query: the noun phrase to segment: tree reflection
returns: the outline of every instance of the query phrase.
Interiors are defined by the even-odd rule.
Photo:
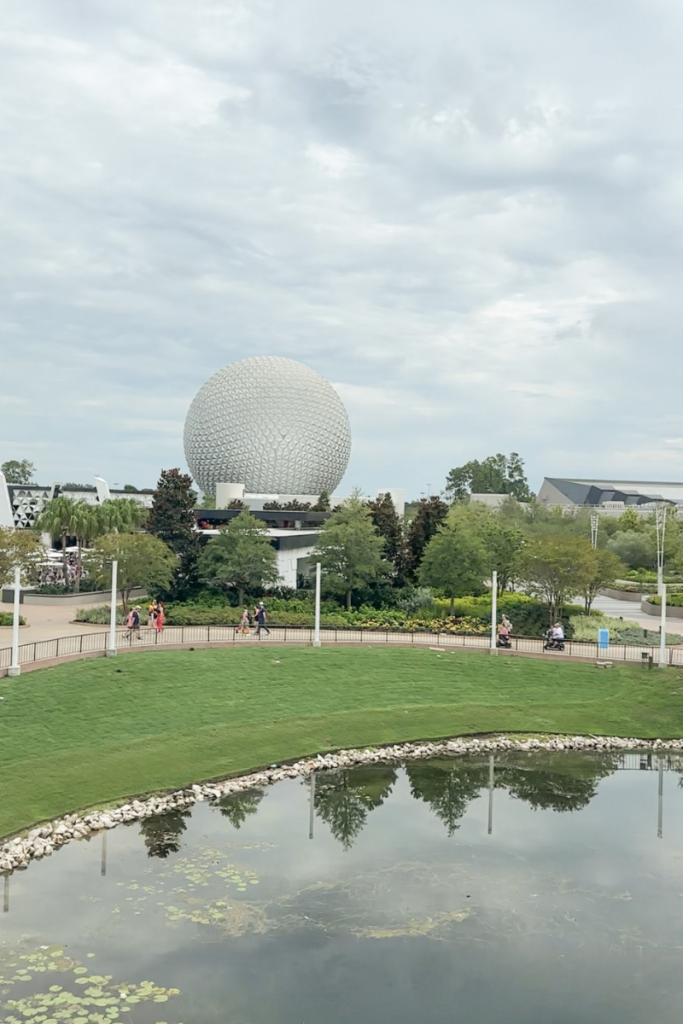
[[[412,795],[417,799],[425,801],[446,826],[449,836],[453,835],[472,800],[476,798],[488,781],[488,765],[479,764],[443,758],[438,758],[430,761],[409,763],[406,768]]]
[[[370,811],[382,805],[394,786],[397,776],[395,768],[389,765],[376,765],[315,775],[315,812],[328,826],[334,837],[348,850],[361,832]]]
[[[172,853],[176,853],[180,850],[181,844],[180,838],[187,828],[185,819],[191,817],[191,812],[178,810],[147,818],[140,822],[140,833],[143,837],[146,849],[149,857],[166,858]]]
[[[259,805],[265,794],[263,789],[255,788],[226,795],[214,805],[219,808],[221,814],[229,820],[235,829],[239,829],[248,817],[257,813]]]
[[[505,760],[495,760],[494,788],[507,790],[513,798],[522,800],[535,810],[574,811],[586,807],[596,794],[599,780],[613,773],[618,768],[618,756],[573,752],[553,754],[505,754]],[[470,803],[489,785],[489,767],[487,762],[457,761],[445,758],[409,763],[406,768],[412,795],[417,799],[425,801],[446,826],[449,836],[454,834]]]

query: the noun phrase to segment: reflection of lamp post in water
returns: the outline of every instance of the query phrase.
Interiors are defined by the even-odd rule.
[[[489,760],[489,791],[488,814],[488,834],[492,835],[493,817],[493,802],[494,780],[494,755],[490,755]]]
[[[310,778],[310,801],[309,824],[309,839],[314,839],[314,827],[315,805],[315,773],[312,771]]]
[[[101,875],[104,876],[106,875],[107,867],[107,834],[106,829],[102,835],[101,867]]]
[[[658,825],[657,832],[658,838],[662,838],[663,830],[663,761],[661,757],[659,759],[658,798]]]
[[[4,879],[4,891],[3,912],[8,914],[9,910],[10,874],[5,874]]]

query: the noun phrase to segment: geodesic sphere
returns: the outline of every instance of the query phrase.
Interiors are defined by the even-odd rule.
[[[287,358],[257,356],[225,366],[205,383],[194,398],[187,415],[184,430],[184,449],[187,462],[194,478],[205,493],[215,495],[215,485],[220,482],[244,484],[246,492],[291,495],[318,495],[324,490],[332,493],[344,475],[350,457],[351,439],[349,420],[341,399],[329,383],[311,368]]]

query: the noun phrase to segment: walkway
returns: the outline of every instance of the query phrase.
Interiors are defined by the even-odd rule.
[[[124,627],[117,629],[116,648],[122,652],[130,650],[152,650],[160,648],[253,645],[265,643],[312,645],[314,631],[310,628],[288,627],[272,627],[270,634],[259,639],[253,634],[244,637],[234,626],[170,626],[160,635],[153,628],[142,627],[140,639],[126,635]],[[321,629],[320,638],[323,644],[353,644],[427,647],[439,651],[450,651],[460,648],[485,652],[491,648],[488,635],[482,636],[364,630]],[[563,652],[544,652],[542,638],[514,637],[512,650],[499,649],[497,653],[508,656],[517,654],[554,660],[574,659],[642,663],[651,657],[655,665],[659,657],[659,648],[654,646],[611,645],[607,650],[599,650],[597,643],[566,641]],[[19,663],[27,668],[45,666],[86,657],[103,656],[109,644],[109,634],[100,628],[98,632],[75,634],[19,645]],[[668,647],[666,654],[667,664],[683,667],[683,647]],[[11,647],[0,649],[0,675],[4,675],[11,662]]]
[[[102,632],[105,626],[73,622],[78,609],[74,606],[60,606],[26,605],[22,604],[20,614],[26,619],[28,624],[20,629],[20,643],[25,643],[53,639],[74,634],[88,634]],[[11,645],[12,629],[11,627],[0,627],[0,648]],[[0,603],[0,612],[13,614],[13,604]]]

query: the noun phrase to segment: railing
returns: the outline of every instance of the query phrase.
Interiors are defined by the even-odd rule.
[[[168,626],[160,634],[155,628],[141,627],[139,638],[122,627],[117,630],[116,643],[118,649],[138,647],[143,648],[192,644],[249,644],[269,642],[311,644],[314,630],[306,627],[272,627],[269,635],[242,634],[236,626]],[[379,644],[437,646],[447,648],[487,649],[490,645],[489,635],[406,632],[384,630],[322,629],[319,636],[323,643]],[[109,631],[99,633],[81,634],[24,644],[19,647],[19,664],[24,665],[42,661],[105,651],[109,645]],[[562,651],[550,651],[549,655],[558,659],[578,657],[637,663],[652,661],[657,665],[659,658],[659,647],[644,645],[612,645],[603,649],[595,642],[567,640]],[[544,638],[511,637],[512,650],[530,654],[541,654],[544,649]],[[683,648],[671,647],[666,649],[666,664],[683,666]],[[11,665],[11,648],[0,649],[0,670]]]

